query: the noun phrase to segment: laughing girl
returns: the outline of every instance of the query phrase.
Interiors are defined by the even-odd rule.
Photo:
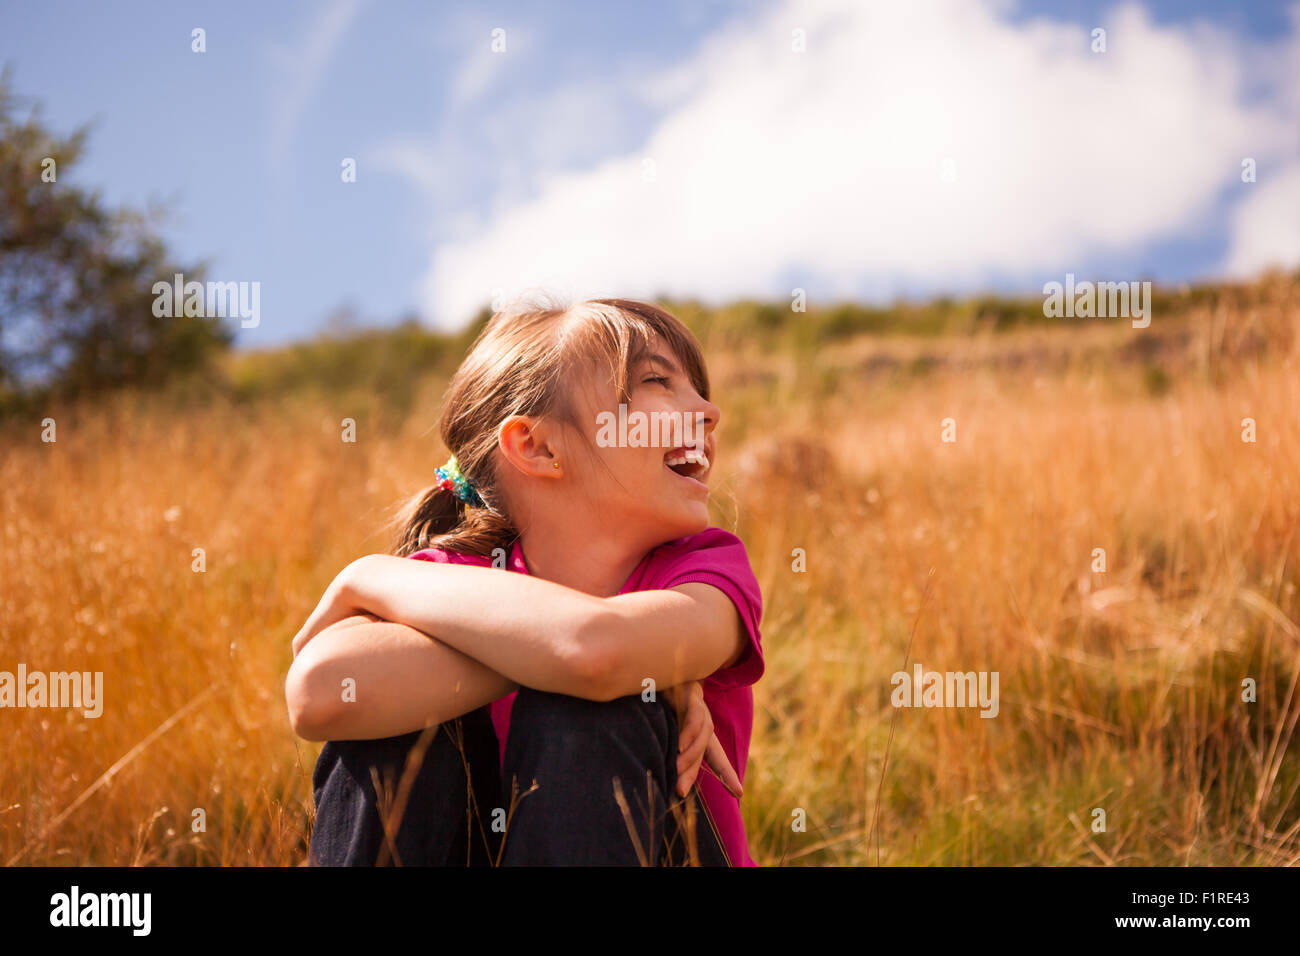
[[[296,733],[326,742],[312,776],[317,815],[309,853],[314,864],[682,864],[751,865],[739,802],[752,726],[752,684],[763,674],[760,591],[739,538],[709,524],[708,499],[719,417],[698,343],[681,321],[654,305],[610,298],[566,308],[515,308],[493,316],[448,386],[440,432],[451,458],[409,510],[395,554],[363,556],[340,573],[297,635],[285,693]],[[598,422],[617,414],[702,423],[675,447],[603,441]]]

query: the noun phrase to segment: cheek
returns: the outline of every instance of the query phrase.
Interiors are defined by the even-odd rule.
[[[640,449],[632,456],[628,456],[634,460],[629,462],[633,467],[637,481],[644,485],[658,485],[663,477],[663,450],[646,449]]]
[[[631,493],[639,496],[646,487],[658,482],[661,476],[657,471],[662,468],[662,452],[656,456],[648,455],[645,449],[625,448],[603,449],[596,466],[592,490],[615,496]]]
[[[656,512],[669,497],[665,495],[665,476],[663,466],[663,449],[629,449],[621,449],[622,454],[612,466],[622,487],[615,486],[614,493],[626,495],[637,511]]]

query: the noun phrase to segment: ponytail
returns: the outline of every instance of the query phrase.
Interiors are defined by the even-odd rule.
[[[519,536],[509,519],[492,506],[470,506],[461,501],[454,491],[432,485],[411,499],[398,521],[399,537],[393,553],[399,556],[406,556],[427,548],[437,548],[457,553],[491,558],[496,547],[508,551]]]

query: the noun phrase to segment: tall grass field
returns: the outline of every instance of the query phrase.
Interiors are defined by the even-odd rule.
[[[714,523],[741,535],[762,588],[766,674],[755,687],[755,725],[743,804],[753,854],[760,865],[1300,864],[1300,280],[1271,274],[1258,282],[1170,300],[1144,330],[1113,320],[1002,322],[973,308],[966,321],[869,328],[841,312],[811,316],[675,307],[700,332],[722,415],[712,497]],[[288,358],[236,354],[224,374],[240,388],[203,394],[133,392],[7,420],[0,430],[0,670],[103,672],[103,711],[15,708],[0,711],[0,862],[11,864],[301,865],[312,822],[310,775],[319,746],[295,738],[282,697],[292,637],[334,575],[360,554],[388,550],[393,510],[446,459],[436,431],[440,395],[455,361],[433,362],[393,401],[373,389],[333,387],[330,367],[296,372],[292,386],[258,389]],[[894,707],[895,689],[922,670],[998,674],[996,715],[971,707]],[[330,361],[351,362],[345,343]]]

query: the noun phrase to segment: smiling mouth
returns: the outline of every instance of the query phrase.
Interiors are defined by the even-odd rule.
[[[666,468],[679,476],[704,484],[711,466],[708,456],[702,449],[690,447],[681,447],[670,450],[665,456],[664,463]]]

